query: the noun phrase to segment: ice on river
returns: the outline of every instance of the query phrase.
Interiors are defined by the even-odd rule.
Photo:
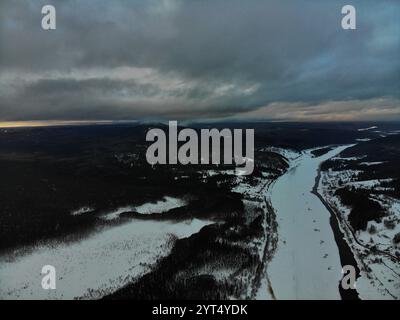
[[[339,252],[330,223],[330,213],[312,192],[320,163],[342,152],[348,146],[342,146],[334,149],[321,157],[315,158],[308,152],[301,155],[287,172],[277,180],[270,191],[272,205],[276,212],[278,225],[279,243],[277,251],[268,268],[268,274],[274,294],[277,299],[340,299],[338,285],[342,276]]]

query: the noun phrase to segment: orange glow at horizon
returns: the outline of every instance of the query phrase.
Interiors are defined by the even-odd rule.
[[[56,126],[73,125],[96,124],[107,124],[118,123],[118,121],[106,120],[93,121],[79,120],[76,121],[72,120],[61,121],[59,120],[46,120],[44,121],[38,120],[36,121],[0,121],[0,128],[8,128],[31,127],[39,127]],[[129,122],[131,121],[127,121],[125,122]]]

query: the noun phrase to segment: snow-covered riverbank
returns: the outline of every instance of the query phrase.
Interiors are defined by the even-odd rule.
[[[361,181],[353,182],[354,176],[358,173],[350,170],[342,171],[338,171],[329,170],[323,172],[320,186],[318,191],[325,200],[327,204],[341,220],[340,228],[345,235],[345,239],[348,245],[351,249],[360,269],[360,275],[357,280],[356,286],[360,299],[400,299],[400,268],[398,252],[398,247],[392,240],[400,230],[400,224],[398,223],[400,215],[400,202],[399,200],[383,194],[379,195],[370,195],[370,199],[378,202],[385,211],[385,217],[379,221],[369,220],[366,230],[354,230],[348,219],[351,209],[350,207],[344,205],[335,192],[340,188],[347,187],[356,188],[361,185],[367,191],[371,181]],[[379,190],[380,187],[375,187],[374,190]]]
[[[349,146],[340,146],[315,159],[308,150],[292,162],[291,168],[273,184],[268,193],[272,205],[275,210],[278,224],[279,243],[277,251],[268,267],[268,276],[276,299],[340,299],[338,285],[342,276],[339,252],[330,223],[330,213],[316,196],[310,192],[313,188],[320,164],[330,158],[335,156]]]

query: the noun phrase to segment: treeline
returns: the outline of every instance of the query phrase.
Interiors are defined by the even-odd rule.
[[[315,157],[319,157],[331,151],[332,149],[333,151],[333,147],[324,147],[326,148],[322,148],[316,149],[312,151],[311,150],[311,154]]]
[[[343,204],[347,206],[352,207],[348,218],[351,225],[355,230],[366,230],[369,221],[375,220],[375,221],[379,222],[379,219],[385,216],[385,211],[378,202],[370,199],[367,194],[364,193],[353,188],[352,189],[346,188],[339,188],[335,193],[335,195],[339,196]]]
[[[246,213],[243,209],[237,211],[223,223],[214,224],[204,227],[197,233],[187,238],[177,240],[170,255],[160,260],[155,269],[136,281],[108,296],[104,299],[133,299],[137,300],[180,299],[211,299],[224,300],[232,297],[243,298],[246,294],[248,283],[253,278],[260,263],[257,251],[252,250],[251,243],[263,235],[262,217],[255,212],[251,214],[255,219],[246,223]]]

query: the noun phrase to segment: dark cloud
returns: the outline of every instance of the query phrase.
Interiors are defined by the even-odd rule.
[[[202,0],[150,0],[146,1],[66,0],[59,1],[25,0],[2,0],[0,6],[0,120],[63,119],[127,119],[148,117],[207,118],[246,115],[267,108],[277,113],[266,112],[269,118],[277,118],[278,114],[291,118],[302,113],[314,117],[320,105],[324,119],[338,112],[325,106],[340,102],[347,106],[342,112],[348,112],[351,107],[360,108],[359,101],[365,101],[369,106],[385,99],[399,109],[400,89],[400,3],[396,1],[352,1],[357,10],[357,31],[342,30],[340,22],[342,1],[295,0]],[[57,10],[57,31],[43,31],[40,26],[41,7],[46,4],[54,4]],[[278,104],[282,110],[296,106],[296,112],[279,112]]]

